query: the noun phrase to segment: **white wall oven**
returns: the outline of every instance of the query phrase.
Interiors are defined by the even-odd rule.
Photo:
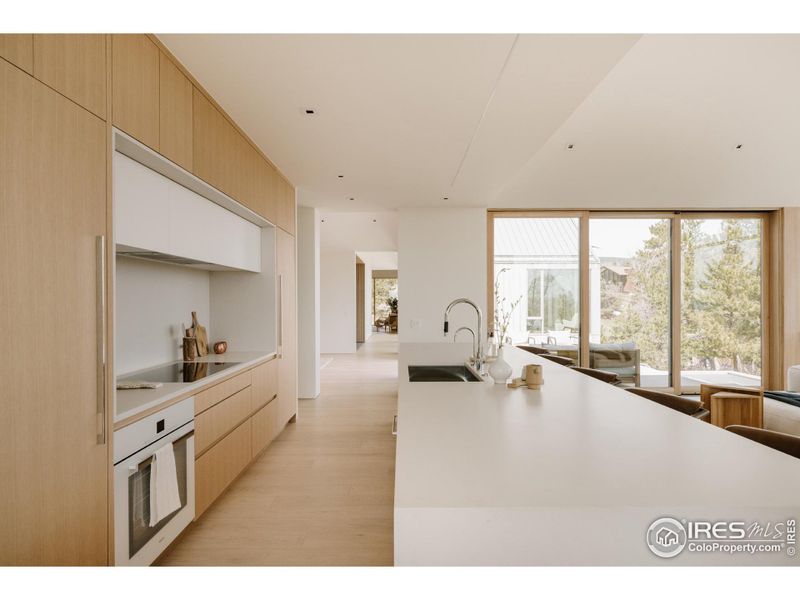
[[[131,424],[116,432],[114,443],[115,565],[150,565],[193,519],[195,514],[194,483],[194,398],[189,398]],[[162,492],[156,486],[163,481],[164,471],[156,478],[155,473],[159,466],[155,461],[156,453],[167,446],[171,447],[174,460],[174,476],[170,459],[162,462],[169,467],[169,484],[176,482],[178,499],[174,500],[175,510],[157,518],[151,517],[151,511],[155,512],[154,501],[155,495]]]

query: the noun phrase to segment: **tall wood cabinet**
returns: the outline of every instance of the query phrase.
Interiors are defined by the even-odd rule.
[[[33,34],[0,34],[0,57],[4,58],[29,74],[33,73]]]
[[[107,97],[106,92],[107,73],[106,68],[106,36],[98,34],[36,34],[33,39],[34,51],[33,74],[35,78],[45,83],[101,118],[105,118]]]
[[[281,427],[297,414],[297,311],[295,238],[278,227],[276,248],[278,284],[277,288],[278,300],[278,407],[279,422]]]
[[[145,35],[139,34],[112,35],[112,117],[114,125],[154,150],[159,150],[159,85],[160,53],[158,47]]]
[[[0,225],[0,328],[4,340],[0,352],[0,482],[0,565],[107,564],[109,447],[98,438],[98,361],[97,238],[106,232],[106,123],[7,62],[0,60]]]
[[[101,268],[98,238],[112,232],[110,219],[111,125],[191,172],[277,225],[277,272],[280,282],[280,358],[253,371],[251,416],[198,457],[198,515],[283,428],[297,412],[297,364],[294,188],[243,134],[158,41],[147,35],[0,35],[0,328],[4,339],[0,347],[0,565],[101,565],[109,563],[111,544],[111,441],[100,426],[111,424],[105,393],[113,384],[105,382],[99,342],[110,340],[99,280],[111,269]],[[212,436],[238,423],[247,401],[238,399],[204,418]],[[217,386],[223,393],[231,384],[224,382]]]

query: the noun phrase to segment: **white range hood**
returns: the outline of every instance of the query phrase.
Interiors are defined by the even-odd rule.
[[[114,232],[117,255],[209,270],[240,270],[254,272],[261,272],[261,226],[252,221],[261,220],[266,227],[270,224],[239,204],[162,157],[139,145],[132,146],[128,138],[116,132],[116,150],[113,157],[113,184]],[[202,191],[207,188],[214,201],[173,180],[173,174]],[[244,213],[249,219],[233,212],[231,208]],[[222,197],[227,206],[221,205],[216,196]]]

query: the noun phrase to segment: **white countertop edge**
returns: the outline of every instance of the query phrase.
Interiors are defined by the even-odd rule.
[[[261,362],[273,358],[278,354],[274,351],[261,353],[255,352],[234,351],[219,355],[210,354],[199,358],[194,362],[235,362],[239,363],[234,367],[203,378],[193,383],[173,384],[182,386],[178,389],[166,391],[162,394],[130,410],[120,413],[115,413],[114,424],[131,418],[154,407],[178,397],[206,387],[209,385],[249,369]],[[171,364],[177,361],[169,361],[169,362],[128,373],[119,377],[129,377],[164,365]],[[157,388],[153,390],[117,390],[117,395],[122,391],[135,393],[144,391],[155,392],[163,388]],[[243,359],[241,355],[248,355],[250,359]]]

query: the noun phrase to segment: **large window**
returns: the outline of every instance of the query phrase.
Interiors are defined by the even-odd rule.
[[[590,299],[592,319],[590,337],[590,355],[593,365],[608,369],[611,365],[618,372],[626,368],[631,383],[645,387],[665,388],[670,386],[671,358],[671,303],[670,269],[671,261],[671,220],[662,218],[591,218],[589,223],[591,256]]]
[[[686,218],[681,220],[681,384],[682,388],[695,388],[704,383],[712,383],[757,386],[761,384],[762,346],[762,220],[741,218],[717,219]]]
[[[518,219],[494,219],[495,252],[494,257],[495,304],[495,330],[515,343],[535,343],[577,347],[580,330],[579,220],[575,218],[518,218]]]
[[[685,393],[696,393],[703,382],[724,385],[761,385],[764,341],[763,281],[766,214],[758,213],[715,213],[710,215],[686,213],[614,213],[576,212],[550,216],[546,213],[490,213],[493,256],[494,289],[490,303],[495,331],[504,333],[509,342],[540,345],[555,353],[571,357],[581,364],[618,373],[626,385],[670,389]]]

